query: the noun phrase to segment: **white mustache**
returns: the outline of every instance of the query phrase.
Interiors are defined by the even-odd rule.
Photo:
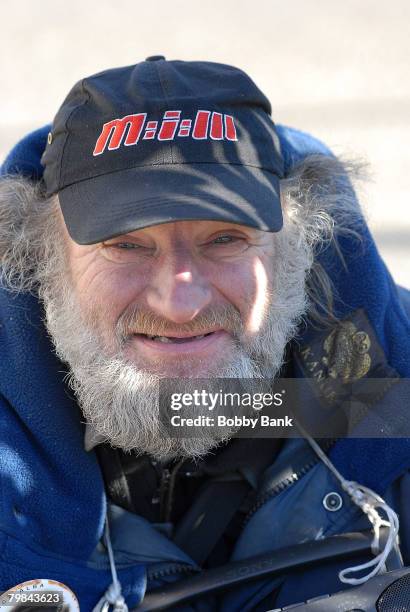
[[[170,336],[199,335],[208,333],[214,329],[223,329],[237,339],[243,334],[244,326],[239,312],[232,306],[209,310],[182,326],[177,327],[169,321],[162,319],[154,313],[146,312],[134,306],[131,309],[124,312],[119,319],[116,326],[115,334],[118,344],[122,349],[134,334],[142,334],[150,336]]]

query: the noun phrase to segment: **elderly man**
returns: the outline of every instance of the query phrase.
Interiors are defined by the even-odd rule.
[[[247,389],[246,381],[309,377],[313,382],[313,397],[327,395],[324,380],[347,382],[367,378],[405,378],[410,372],[408,293],[396,288],[378,255],[357,204],[351,181],[361,168],[335,159],[324,146],[301,132],[273,125],[270,103],[246,74],[236,68],[215,63],[168,61],[156,55],[136,65],[102,72],[76,83],[61,106],[50,129],[36,131],[19,144],[5,161],[0,189],[1,318],[0,339],[2,358],[0,385],[2,416],[0,588],[4,591],[21,582],[39,578],[59,580],[75,592],[84,610],[133,607],[142,601],[141,609],[216,610],[266,610],[342,589],[338,574],[347,562],[328,558],[326,584],[321,569],[307,567],[303,575],[256,575],[237,586],[225,570],[225,584],[209,587],[213,571],[243,561],[243,573],[252,571],[247,559],[301,543],[370,527],[370,523],[344,477],[387,495],[401,519],[402,553],[408,556],[409,514],[400,515],[400,504],[408,502],[409,457],[407,440],[325,440],[318,446],[312,439],[244,438],[212,427],[195,435],[169,436],[158,414],[158,382],[162,379],[236,379],[238,388]],[[167,584],[177,586],[169,596],[155,605],[155,595]],[[198,596],[177,595],[196,576]],[[391,531],[397,514],[387,505]]]

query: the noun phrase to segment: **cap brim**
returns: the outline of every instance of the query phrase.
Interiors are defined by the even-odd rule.
[[[68,186],[59,192],[59,200],[67,228],[72,239],[79,244],[92,244],[146,227],[181,220],[211,220],[232,222],[271,232],[279,231],[283,224],[280,200],[280,179],[273,172],[250,166],[227,164],[190,163],[146,166],[133,168],[102,175]]]

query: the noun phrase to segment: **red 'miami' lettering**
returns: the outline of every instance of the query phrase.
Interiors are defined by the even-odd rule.
[[[164,116],[158,136],[158,140],[170,140],[174,139],[177,127],[180,117],[181,111],[165,111]]]
[[[223,140],[223,130],[222,115],[221,113],[213,112],[211,122],[210,135],[211,139],[216,140]]]
[[[146,113],[140,113],[138,114],[126,116],[120,119],[115,119],[103,125],[103,128],[101,133],[97,140],[93,154],[95,156],[99,155],[103,153],[108,143],[108,150],[118,149],[120,146],[127,128],[129,129],[124,144],[126,146],[135,145],[138,141],[142,131],[146,116]]]
[[[202,110],[197,112],[194,127],[192,134],[193,139],[207,139],[207,134],[210,111]]]
[[[225,136],[228,140],[232,141],[236,141],[238,140],[235,126],[233,117],[229,115],[224,115],[225,121]]]

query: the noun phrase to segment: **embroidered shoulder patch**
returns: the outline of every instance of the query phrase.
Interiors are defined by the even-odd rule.
[[[347,318],[339,322],[333,329],[316,333],[311,341],[301,345],[294,351],[294,358],[305,376],[316,381],[321,396],[332,402],[343,386],[348,385],[364,377],[390,377],[396,373],[388,364],[384,352],[379,343],[372,327],[364,310],[359,308]]]

